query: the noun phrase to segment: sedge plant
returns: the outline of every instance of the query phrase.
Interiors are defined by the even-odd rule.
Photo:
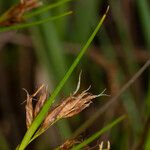
[[[24,150],[34,137],[34,135],[37,130],[45,118],[56,97],[59,93],[60,91],[63,87],[67,80],[70,76],[80,61],[82,57],[87,50],[87,49],[91,43],[97,33],[102,25],[106,17],[106,15],[109,9],[109,7],[108,7],[105,14],[102,17],[100,21],[95,29],[83,47],[80,51],[77,57],[71,66],[68,70],[64,77],[60,82],[53,92],[52,92],[51,96],[47,100],[41,109],[41,110],[32,123],[28,129],[23,139],[20,144],[16,149],[19,150]]]
[[[39,101],[38,101],[33,114],[30,112],[33,112],[32,103],[32,101],[33,97],[37,95],[37,93],[45,86],[41,86],[33,95],[30,96],[27,92],[26,118],[26,122],[28,130],[27,131],[21,143],[16,149],[21,150],[25,149],[27,145],[41,134],[47,130],[49,126],[54,123],[58,120],[62,118],[65,118],[70,117],[78,113],[90,105],[92,99],[102,95],[104,94],[102,93],[99,95],[93,95],[89,93],[87,93],[87,89],[80,94],[75,96],[80,100],[76,100],[78,101],[73,100],[76,93],[76,92],[70,97],[65,100],[57,107],[53,110],[48,115],[47,114],[55,98],[58,94],[67,80],[70,76],[73,71],[80,61],[82,57],[91,43],[94,38],[96,34],[99,30],[106,17],[106,15],[108,11],[108,8],[106,12],[100,21],[83,48],[81,50],[79,54],[65,75],[52,94],[50,98],[49,97],[47,101],[45,101],[47,97],[45,93],[40,96]],[[0,21],[0,32],[5,32],[11,30],[17,30],[37,25],[63,17],[72,13],[71,11],[52,17],[29,23],[21,23],[25,20],[42,13],[48,10],[56,7],[60,5],[69,1],[71,0],[63,0],[59,2],[55,3],[51,5],[45,6],[30,13],[26,14],[25,13],[32,9],[40,6],[41,4],[40,2],[35,0],[31,1],[26,1],[22,0],[17,4],[12,7],[2,15],[1,14]],[[57,116],[54,120],[49,118],[54,115]],[[38,127],[42,124],[43,124],[42,129],[45,129],[43,130],[38,129]],[[72,109],[68,110],[67,111],[68,106],[67,105],[71,106],[73,105]],[[50,121],[50,123],[47,123],[47,120]],[[80,99],[81,99],[83,100],[81,102]],[[77,107],[75,106],[79,106],[79,108]]]

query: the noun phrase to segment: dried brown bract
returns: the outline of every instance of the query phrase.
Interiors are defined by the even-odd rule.
[[[21,0],[19,3],[13,6],[5,13],[1,16],[0,21],[0,26],[8,26],[16,24],[22,22],[24,20],[23,17],[24,13],[29,11],[33,9],[34,8],[35,8],[39,7],[42,3],[37,0]]]
[[[33,108],[33,106],[32,102],[34,97],[37,96],[38,93],[44,88],[46,87],[43,85],[34,93],[35,94],[29,95],[27,91],[25,90],[27,94],[26,104],[25,109],[26,107],[26,124],[27,128],[29,128],[34,119],[43,105],[46,99],[45,97],[45,93],[42,93],[42,94],[39,99],[39,100],[36,105],[35,107],[36,109]]]
[[[98,97],[98,95],[94,95],[88,92],[87,91],[86,89],[85,91],[84,91],[81,93],[80,94],[72,95],[65,99],[63,103],[66,102],[66,104],[61,111],[58,116],[58,118],[66,118],[71,117],[79,113],[84,109],[89,106],[92,102],[91,100],[97,97]]]
[[[42,90],[40,97],[39,95],[39,99],[36,104],[34,111],[34,117],[36,117],[40,111],[45,102],[46,98],[47,100],[48,93],[47,95],[48,91],[47,93],[47,87],[43,86],[45,87],[42,87],[43,91]]]
[[[33,107],[32,103],[33,97],[29,95],[27,91],[26,90],[27,93],[26,106],[25,105],[26,111],[26,124],[27,128],[29,128],[33,120]]]
[[[60,105],[54,108],[49,112],[47,116],[43,122],[43,123],[40,129],[38,130],[41,131],[39,130],[43,131],[47,130],[50,126],[58,120],[58,116],[61,111],[66,104],[66,101],[64,101],[61,105],[60,107]]]

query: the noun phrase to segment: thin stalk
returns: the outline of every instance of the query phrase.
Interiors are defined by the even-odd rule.
[[[63,17],[71,14],[73,12],[71,11],[65,13],[52,17],[51,17],[41,20],[34,22],[22,24],[12,26],[0,28],[0,32],[5,32],[11,30],[16,30],[25,28],[33,26],[39,25],[46,22],[55,20]]]
[[[43,13],[49,10],[57,7],[61,5],[70,1],[73,1],[71,0],[63,0],[49,5],[44,6],[38,9],[37,10],[27,14],[24,16],[26,20],[27,19]]]
[[[56,97],[57,96],[64,85],[65,83],[72,73],[86,51],[94,38],[97,33],[102,25],[106,17],[107,11],[108,13],[108,8],[106,12],[106,13],[105,13],[95,29],[84,46],[81,50],[77,57],[67,72],[64,77],[60,82],[53,92],[50,98],[47,100],[39,114],[35,119],[28,130],[27,131],[18,149],[19,150],[24,150],[27,146],[28,145],[30,140],[37,129],[40,125],[44,119],[49,109],[54,101]]]

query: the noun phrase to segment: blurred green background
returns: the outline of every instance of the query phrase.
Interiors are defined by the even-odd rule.
[[[150,1],[146,0],[115,0],[111,1],[97,0],[73,0],[52,10],[32,19],[31,21],[39,20],[43,18],[62,13],[68,10],[72,10],[73,14],[55,21],[42,24],[38,26],[29,28],[25,30],[16,31],[12,31],[4,33],[0,33],[0,149],[5,150],[10,149],[14,149],[21,140],[26,130],[25,121],[25,104],[20,105],[26,98],[26,94],[21,88],[27,89],[31,95],[42,83],[48,85],[49,93],[51,93],[55,87],[62,78],[73,61],[76,57],[80,49],[87,40],[109,4],[110,10],[101,30],[97,35],[88,51],[78,66],[57,98],[57,102],[63,97],[69,96],[75,89],[77,84],[80,71],[82,71],[81,91],[85,89],[90,85],[93,87],[89,90],[94,94],[99,93],[106,88],[106,93],[112,97],[117,94],[120,89],[141,67],[150,57]],[[127,114],[129,117],[116,127],[102,136],[91,144],[90,147],[94,147],[102,141],[110,141],[112,149],[119,150],[150,150],[150,69],[148,68],[142,75],[113,105],[95,120],[89,128],[84,131],[78,136],[81,140],[90,136],[104,126],[111,120],[123,114]],[[96,99],[91,106],[85,110],[79,115],[69,119],[60,121],[31,144],[28,149],[43,150],[53,149],[62,143],[66,139],[72,135],[85,121],[90,119],[103,105],[109,101],[109,96]],[[17,2],[17,0],[8,1],[0,0],[0,12],[1,14],[11,6]],[[42,2],[46,5],[60,0],[49,0]]]

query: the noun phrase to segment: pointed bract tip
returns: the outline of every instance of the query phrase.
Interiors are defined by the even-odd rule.
[[[110,6],[108,4],[105,14],[107,14],[110,8]]]

